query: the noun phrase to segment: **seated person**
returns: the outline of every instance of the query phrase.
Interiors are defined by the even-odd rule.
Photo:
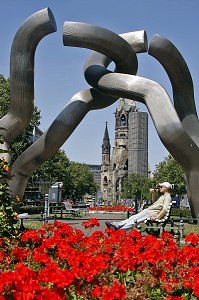
[[[160,191],[163,195],[155,202],[152,205],[138,213],[134,215],[129,218],[119,222],[115,222],[111,223],[107,221],[105,223],[108,228],[111,228],[115,230],[121,229],[128,230],[133,228],[135,223],[135,222],[140,223],[144,222],[144,221],[149,219],[153,221],[162,219],[166,214],[168,210],[171,203],[170,188],[172,187],[170,183],[168,182],[164,182],[159,184],[160,186]]]

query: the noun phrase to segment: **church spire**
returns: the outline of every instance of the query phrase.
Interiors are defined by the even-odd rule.
[[[102,146],[102,164],[109,164],[110,162],[110,148],[111,148],[109,136],[108,132],[107,121],[106,124],[104,135]]]
[[[105,154],[110,153],[110,141],[108,132],[107,121],[106,124],[104,135],[102,147],[102,154]]]

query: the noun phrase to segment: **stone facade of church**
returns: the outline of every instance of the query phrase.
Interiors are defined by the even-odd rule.
[[[111,154],[111,148],[107,123],[106,124],[102,147],[101,183],[101,188],[103,200],[107,204],[116,203],[120,203],[121,199],[121,193],[123,186],[125,177],[132,172],[140,174],[146,177],[148,176],[148,114],[145,112],[139,112],[135,105],[134,101],[121,98],[118,102],[118,107],[115,113],[115,134],[114,145]]]

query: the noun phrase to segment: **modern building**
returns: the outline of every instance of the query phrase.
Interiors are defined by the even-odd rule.
[[[101,183],[101,165],[87,164],[87,165],[92,173],[93,173],[95,183],[98,185],[100,191]]]
[[[133,100],[120,98],[118,102],[118,107],[115,113],[115,134],[114,145],[111,154],[111,148],[107,123],[106,123],[102,147],[101,183],[101,189],[103,200],[108,204],[113,203],[120,203],[121,197],[121,193],[124,183],[125,177],[132,172],[148,177],[148,114],[145,112],[139,112]]]

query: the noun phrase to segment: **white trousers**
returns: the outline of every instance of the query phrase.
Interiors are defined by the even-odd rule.
[[[113,222],[114,225],[120,228],[121,226],[121,229],[128,230],[133,228],[135,223],[135,222],[139,223],[143,222],[151,217],[151,216],[148,211],[147,209],[142,210],[144,211],[139,212],[139,213],[132,216],[128,219],[122,220],[124,221],[117,222]]]

